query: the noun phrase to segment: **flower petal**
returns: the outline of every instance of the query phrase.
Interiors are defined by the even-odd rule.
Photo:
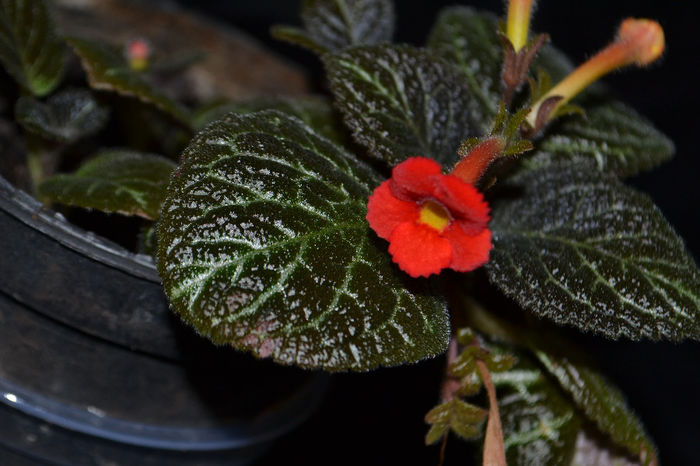
[[[450,244],[452,251],[452,256],[449,268],[459,272],[466,272],[471,271],[485,264],[489,258],[489,253],[492,247],[490,230],[484,229],[479,233],[475,235],[467,235],[457,224],[453,223],[443,232],[443,236]]]
[[[466,232],[471,233],[471,231],[477,232],[486,227],[490,218],[489,215],[489,207],[482,194],[472,185],[466,183],[454,176],[444,175],[440,180],[434,191],[436,199],[444,205],[450,212],[456,221],[464,221],[473,224],[475,231],[463,224],[463,226]]]
[[[439,177],[443,176],[441,167],[437,162],[432,159],[421,157],[412,157],[393,167],[390,187],[395,196],[401,199],[408,200],[421,200],[432,196]]]
[[[378,236],[384,239],[389,239],[395,228],[400,224],[406,222],[413,222],[418,218],[420,208],[416,203],[404,201],[397,198],[393,195],[389,187],[390,179],[380,184],[369,198],[368,202],[366,218],[371,228],[376,232]]]
[[[426,277],[432,274],[436,274],[449,265],[452,257],[452,250],[449,242],[445,239],[434,229],[424,225],[406,221],[395,228],[390,238],[389,251],[395,263],[405,272],[414,277]]]

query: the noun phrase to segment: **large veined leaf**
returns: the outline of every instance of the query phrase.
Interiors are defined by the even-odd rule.
[[[498,28],[497,17],[486,13],[480,13],[468,7],[451,7],[443,10],[434,25],[429,38],[428,47],[441,57],[458,67],[474,96],[478,101],[485,117],[490,120],[496,115],[502,92],[501,76],[502,64],[502,44],[497,34]]]
[[[157,155],[140,153],[124,150],[113,149],[103,151],[85,163],[73,174],[60,174],[49,178],[40,185],[40,193],[53,201],[69,205],[128,215],[136,215],[156,220],[171,173],[176,166],[172,161]]]
[[[576,445],[576,451],[572,460],[569,466],[642,466],[640,460],[630,458],[624,449],[617,448],[606,438],[599,433],[588,429],[580,430]]]
[[[538,359],[548,371],[559,382],[561,386],[571,397],[588,419],[592,420],[601,432],[609,436],[614,443],[625,448],[632,454],[639,458],[642,464],[657,464],[655,448],[652,442],[648,438],[641,423],[627,405],[626,401],[618,389],[605,380],[603,376],[586,365],[574,362],[569,358],[540,350],[535,352]]]
[[[0,62],[11,76],[23,87],[35,95],[42,96],[51,92],[58,84],[62,74],[63,66],[63,45],[57,36],[52,18],[44,0],[0,0]]]
[[[555,381],[551,380],[536,363],[523,353],[518,353],[518,363],[508,371],[491,375],[498,390],[499,406],[504,433],[504,441],[509,465],[548,465],[555,466],[569,464],[574,454],[577,436],[582,423],[582,418],[571,401],[567,398]]]
[[[27,130],[47,138],[63,142],[71,142],[98,131],[105,123],[109,113],[107,109],[99,104],[88,90],[74,89],[60,92],[50,97],[46,103],[41,102],[31,97],[20,97],[15,106],[16,120]]]
[[[272,31],[277,37],[304,46],[321,53],[334,52],[354,45],[373,45],[390,41],[393,34],[395,17],[393,1],[389,0],[304,0],[302,4],[301,15],[305,30],[288,27],[277,27]]]
[[[144,102],[154,105],[184,123],[189,121],[186,109],[180,104],[171,99],[157,89],[141,74],[131,69],[122,51],[118,48],[109,44],[92,40],[87,40],[76,38],[68,38],[68,43],[80,58],[83,68],[87,75],[90,86],[95,89],[115,92],[125,96],[134,97]]]
[[[317,96],[283,97],[265,96],[246,100],[217,102],[201,109],[193,115],[193,126],[200,129],[209,123],[221,118],[230,112],[245,114],[263,110],[277,110],[294,116],[300,119],[307,125],[327,138],[335,142],[347,142],[346,130],[339,115],[332,106],[330,101],[323,97]]]
[[[592,161],[600,171],[610,172],[622,177],[634,175],[641,171],[648,170],[670,159],[674,151],[674,146],[672,142],[632,109],[618,102],[610,103],[592,103],[585,106],[585,117],[574,115],[564,117],[551,128],[547,129],[542,140],[537,143],[537,151],[525,160],[526,166],[533,167],[548,165],[559,160],[580,161]]]
[[[344,150],[313,131],[297,119],[280,112],[268,111],[244,115],[230,114],[201,131],[184,152],[183,163],[171,180],[158,229],[158,266],[165,290],[175,310],[202,334],[219,344],[228,344],[286,364],[337,370],[362,370],[420,360],[445,350],[449,335],[449,325],[444,303],[428,293],[427,282],[406,279],[392,264],[384,246],[369,230],[365,219],[367,197],[380,179],[376,173]]]
[[[614,338],[620,337],[680,340],[686,338],[700,339],[700,274],[680,239],[648,197],[622,185],[615,177],[596,172],[585,166],[548,167],[521,175],[511,185],[510,197],[492,205],[493,217],[491,224],[494,246],[487,269],[491,281],[526,309],[542,317]]]
[[[367,147],[372,155],[393,165],[409,157],[419,155],[435,159],[447,167],[459,160],[457,151],[462,140],[483,133],[490,122],[484,120],[468,86],[456,68],[434,57],[427,51],[407,46],[372,46],[348,49],[344,52],[324,57],[332,89],[339,107],[357,142]]]

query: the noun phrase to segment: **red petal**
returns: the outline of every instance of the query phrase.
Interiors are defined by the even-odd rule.
[[[485,264],[489,258],[489,253],[492,247],[490,230],[486,229],[475,235],[468,235],[457,225],[453,223],[443,233],[444,238],[450,243],[452,250],[452,258],[449,267],[454,270],[460,272],[466,272],[471,271]]]
[[[406,222],[414,222],[418,218],[419,212],[419,207],[416,203],[404,201],[399,199],[394,196],[389,188],[390,181],[388,179],[378,186],[368,200],[367,213],[366,218],[371,228],[376,232],[378,236],[384,239],[389,239],[395,228],[400,224]]]
[[[440,165],[432,159],[421,157],[412,157],[395,166],[392,171],[392,183],[390,186],[394,194],[398,197],[407,200],[417,198],[431,197],[436,185],[437,180],[434,175],[442,176],[442,169]]]
[[[452,250],[449,242],[440,236],[437,231],[424,225],[411,222],[406,222],[396,227],[391,236],[389,250],[395,263],[404,271],[413,277],[426,276],[438,273],[449,265],[452,257]]]
[[[441,177],[440,181],[435,190],[435,196],[450,212],[456,221],[464,221],[474,224],[478,231],[486,227],[489,220],[489,207],[482,194],[473,186],[464,182],[454,176],[446,175]],[[471,228],[464,228],[468,231]]]

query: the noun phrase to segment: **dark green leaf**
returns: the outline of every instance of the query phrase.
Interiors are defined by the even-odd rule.
[[[459,158],[457,152],[461,141],[471,136],[483,134],[488,126],[461,74],[452,66],[431,56],[427,51],[407,46],[374,46],[353,48],[341,53],[324,57],[332,89],[340,109],[356,140],[368,148],[372,155],[393,165],[411,156],[421,155],[432,158],[447,166],[454,164]]]
[[[612,176],[596,172],[586,166],[568,165],[524,173],[500,194],[513,196],[491,205],[494,213],[492,223],[494,247],[487,269],[491,281],[526,309],[540,316],[610,337],[666,339],[700,338],[700,274],[682,242],[649,198],[625,186]]]
[[[613,173],[622,177],[634,175],[641,171],[650,169],[670,159],[675,149],[672,142],[632,109],[618,102],[606,103],[588,103],[582,102],[586,117],[578,115],[563,117],[550,128],[545,130],[544,136],[537,144],[537,152],[531,157],[525,158],[525,164],[531,168],[550,164],[559,160],[594,162],[598,170]]]
[[[58,38],[52,18],[44,0],[0,0],[0,61],[9,74],[24,88],[30,91],[33,95],[42,96],[48,94],[57,86],[61,77],[63,68],[63,45]]]
[[[355,45],[373,45],[390,41],[393,35],[394,23],[394,8],[392,0],[303,0],[301,15],[305,31],[289,28],[279,28],[275,30],[277,36],[319,52],[334,52]]]
[[[502,92],[501,78],[502,62],[502,45],[497,33],[498,29],[497,18],[491,14],[478,12],[468,7],[450,7],[442,11],[431,32],[428,43],[429,48],[447,61],[456,65],[462,73],[474,97],[478,101],[483,115],[489,121],[496,115]]]
[[[136,215],[151,219],[156,219],[163,200],[170,175],[175,167],[173,162],[160,156],[115,149],[104,151],[85,163],[73,174],[56,175],[43,182],[40,187],[40,194],[56,202],[86,208],[129,215]]]
[[[603,435],[591,429],[584,429],[579,432],[576,444],[576,450],[570,466],[643,466],[642,462],[629,457],[628,453],[612,444],[608,438],[601,436]]]
[[[540,350],[535,352],[536,356],[552,376],[556,378],[562,387],[572,398],[580,410],[604,433],[610,436],[613,442],[625,448],[631,453],[641,458],[643,464],[656,463],[656,454],[654,445],[647,436],[641,423],[628,406],[621,392],[597,372],[586,365],[573,362],[571,358]]]
[[[366,370],[382,365],[393,365],[420,360],[444,351],[449,338],[449,322],[443,303],[429,294],[426,281],[409,280],[393,266],[383,244],[369,230],[365,219],[367,197],[380,179],[375,172],[295,118],[274,110],[244,115],[229,114],[201,132],[184,152],[184,161],[170,185],[158,230],[159,270],[173,308],[199,332],[219,344],[226,343],[282,363],[333,370]]]
[[[518,353],[518,363],[507,372],[491,374],[498,392],[500,414],[503,427],[508,464],[513,466],[524,465],[547,465],[556,466],[569,464],[574,453],[577,435],[581,424],[581,417],[572,403],[564,395],[555,382],[547,377],[538,366],[523,353]]]
[[[90,86],[95,89],[115,92],[127,96],[134,97],[144,102],[154,105],[184,123],[189,121],[186,109],[180,104],[174,101],[151,85],[141,73],[131,70],[123,53],[119,48],[106,43],[75,38],[66,40],[81,60],[83,68],[87,75]]]
[[[264,110],[278,110],[301,119],[304,123],[325,137],[335,142],[344,143],[347,139],[341,119],[328,100],[319,96],[287,97],[277,97],[268,96],[240,101],[226,101],[213,104],[202,109],[193,116],[193,126],[199,129],[231,112],[243,114]]]
[[[104,107],[100,106],[89,91],[80,89],[61,91],[52,96],[44,103],[30,97],[22,97],[17,101],[15,109],[16,119],[25,129],[46,138],[69,143],[98,131],[106,122],[109,111]]]

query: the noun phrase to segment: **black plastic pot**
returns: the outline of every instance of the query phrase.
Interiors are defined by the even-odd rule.
[[[294,428],[312,412],[323,394],[326,376],[253,359],[229,348],[216,348],[179,322],[169,310],[151,257],[133,254],[116,245],[73,226],[0,177],[0,465],[26,464],[89,465],[195,465],[244,464],[265,451],[274,439]]]

